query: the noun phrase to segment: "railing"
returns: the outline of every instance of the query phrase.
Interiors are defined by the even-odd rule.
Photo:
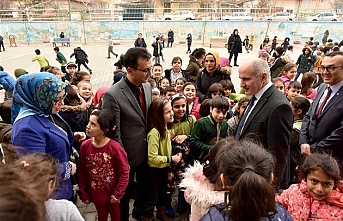
[[[35,9],[13,10],[0,10],[0,21],[66,21],[70,20],[77,21],[91,21],[102,20],[106,21],[123,20],[162,20],[163,16],[171,9],[161,8],[134,8],[129,8],[96,9],[89,8],[77,9],[73,8],[69,10],[68,8],[60,9]],[[263,20],[264,17],[275,12],[279,12],[285,10],[281,7],[269,8],[192,8],[176,9],[179,10],[184,10],[193,12],[196,20],[220,20],[223,15],[230,15],[234,12],[245,12],[254,18],[254,20]],[[301,21],[306,16],[315,14],[321,12],[336,12],[340,17],[342,21],[343,18],[343,12],[341,11],[338,13],[331,8],[322,9],[322,8],[317,10],[307,9],[299,9],[295,20]],[[173,12],[177,10],[170,10]]]

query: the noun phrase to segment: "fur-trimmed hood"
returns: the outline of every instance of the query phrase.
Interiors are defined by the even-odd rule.
[[[84,103],[82,103],[82,104],[74,106],[66,105],[62,105],[61,110],[63,112],[68,111],[70,112],[85,111],[87,110],[87,105]]]

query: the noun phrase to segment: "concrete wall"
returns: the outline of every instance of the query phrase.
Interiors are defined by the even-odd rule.
[[[246,22],[220,21],[120,21],[71,22],[2,22],[0,26],[0,33],[8,44],[8,35],[14,35],[17,43],[22,44],[40,43],[52,41],[54,37],[58,37],[61,31],[65,32],[66,37],[70,37],[72,45],[93,43],[106,44],[106,39],[109,34],[113,35],[114,39],[125,42],[133,42],[139,32],[142,32],[146,40],[147,44],[151,44],[153,35],[162,33],[166,36],[169,29],[173,29],[175,33],[175,44],[185,40],[188,33],[191,33],[193,37],[193,42],[198,44],[209,45],[210,39],[217,37],[226,38],[232,33],[233,29],[237,28],[242,39],[247,35],[255,35],[255,45],[259,45],[263,40],[265,33],[268,33],[271,40],[274,36],[278,36],[279,42],[282,42],[285,37],[290,37],[292,41],[300,41],[303,43],[311,37],[320,42],[323,36],[324,30],[329,30],[330,34],[329,37],[335,41],[343,40],[343,33],[341,29],[343,22],[269,22],[260,21]]]

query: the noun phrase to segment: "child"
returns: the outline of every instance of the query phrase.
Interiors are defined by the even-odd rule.
[[[51,67],[45,72],[47,72],[51,73],[55,75],[60,79],[62,80],[63,77],[62,74],[61,70],[58,68],[53,66],[49,66]]]
[[[176,95],[176,91],[174,87],[170,86],[166,87],[163,91],[162,89],[162,97],[167,100],[169,100],[175,93]]]
[[[244,45],[247,52],[248,54],[249,52],[249,37],[247,34],[246,37],[243,41],[242,44],[243,42],[243,47]]]
[[[251,35],[249,42],[249,48],[251,52],[253,50],[254,42],[254,35]]]
[[[177,93],[181,93],[182,95],[183,91],[183,87],[184,85],[187,81],[186,79],[182,77],[183,78],[178,78],[175,83],[176,94]]]
[[[224,120],[229,109],[229,103],[227,98],[221,95],[209,101],[210,111],[210,115],[202,118],[196,122],[190,139],[191,150],[191,154],[192,154],[195,160],[202,162],[203,158],[206,156],[213,145],[212,142],[213,139],[216,144],[220,138],[226,137],[228,126],[227,122]]]
[[[293,48],[295,48],[291,45],[288,45],[287,49],[284,55],[285,56],[287,56],[290,63],[291,61],[293,64],[294,60],[293,53]]]
[[[91,76],[92,75],[87,72],[81,71],[79,71],[75,73],[72,78],[70,82],[72,85],[76,85],[77,86],[79,82],[83,81],[90,82]]]
[[[284,48],[284,51],[286,51],[290,43],[290,39],[291,38],[287,37],[283,40],[285,41],[280,45]]]
[[[316,90],[312,88],[316,79],[316,74],[312,72],[305,72],[303,76],[301,82],[302,87],[301,92],[302,95],[309,99],[313,101],[316,96],[317,92]]]
[[[340,181],[340,170],[337,161],[332,157],[327,154],[313,153],[311,155],[307,156],[301,168],[301,171],[303,180],[298,184],[293,184],[286,190],[284,190],[280,196],[276,196],[276,198],[287,210],[291,215],[295,221],[308,220],[327,220],[334,221],[343,220],[343,200],[342,181]]]
[[[48,66],[49,66],[49,62],[45,56],[41,55],[41,51],[38,49],[35,50],[36,56],[34,56],[31,60],[32,62],[37,61],[38,61],[38,62],[40,66],[40,72],[43,72],[44,68]]]
[[[165,77],[161,78],[158,82],[158,89],[162,92],[165,88],[170,86],[170,84],[169,80]]]
[[[142,220],[148,221],[154,220],[153,215],[155,206],[157,206],[157,218],[161,220],[166,220],[166,217],[164,205],[166,204],[166,192],[167,172],[168,166],[172,163],[178,164],[182,158],[182,153],[172,155],[171,135],[171,131],[173,120],[173,113],[170,101],[157,98],[151,104],[148,114],[148,128],[149,132],[147,137],[148,145],[148,162],[149,168],[147,196],[142,214]]]
[[[272,39],[271,49],[269,53],[271,56],[272,54],[272,52],[275,51],[276,47],[278,43],[277,42],[277,36],[274,36],[273,41]],[[273,57],[275,57],[274,55]]]
[[[157,88],[153,88],[155,89],[152,89],[152,99],[155,100],[156,98],[160,98],[160,92]]]
[[[285,88],[288,88],[289,85],[292,80],[295,76],[297,71],[297,68],[295,64],[293,63],[287,63],[283,68],[280,75],[278,76],[281,77],[283,79],[285,86]]]
[[[209,153],[205,158],[205,163],[201,164],[200,162],[196,161],[193,166],[189,166],[183,174],[184,178],[181,182],[179,186],[185,188],[185,197],[187,201],[191,204],[190,221],[198,221],[203,215],[207,213],[210,206],[215,205],[222,202],[224,197],[224,193],[221,188],[220,175],[218,172],[218,168],[216,163],[217,153],[223,146],[232,144],[238,141],[230,137],[225,139],[222,139],[211,149]]]
[[[160,62],[161,47],[160,42],[160,38],[158,37],[156,37],[156,41],[153,43],[152,44],[153,50],[153,54],[155,62],[155,64],[159,64]]]
[[[265,53],[269,54],[269,44],[267,43],[263,43],[262,49],[259,50],[258,55],[261,55],[259,54]]]
[[[56,161],[50,154],[42,153],[33,153],[24,156],[17,160],[14,164],[14,168],[21,168],[21,172],[27,175],[26,179],[35,187],[40,190],[38,196],[40,199],[45,201],[46,215],[48,221],[62,220],[69,221],[82,221],[84,220],[81,215],[76,206],[71,202],[67,200],[62,200],[48,199],[55,188],[56,184],[57,174],[58,165]]]
[[[155,64],[153,65],[152,76],[153,78],[156,82],[157,84],[162,78],[163,68],[161,64]]]
[[[300,85],[302,84],[297,81],[291,81],[287,89],[286,96],[286,97],[289,101],[294,98],[299,96],[301,91],[302,86]]]
[[[86,81],[80,81],[77,86],[77,90],[76,90],[80,97],[86,104],[88,109],[92,111],[93,101],[92,95],[93,97],[92,87],[91,83]]]
[[[241,220],[258,221],[262,220],[277,221],[293,221],[288,212],[279,204],[275,202],[275,192],[271,185],[273,179],[274,167],[274,157],[264,149],[261,145],[257,144],[253,141],[246,140],[242,140],[230,145],[225,143],[216,156],[216,161],[219,171],[223,189],[227,191],[223,200],[223,204],[212,206],[209,211],[200,221],[208,221],[213,220],[218,221]]]
[[[171,195],[174,194],[176,187],[180,182],[182,178],[181,175],[185,168],[188,164],[189,160],[189,153],[190,149],[189,144],[189,139],[195,123],[197,119],[192,115],[188,115],[188,110],[187,99],[185,95],[180,94],[176,94],[171,97],[171,101],[172,109],[174,113],[174,123],[173,128],[175,137],[172,140],[172,155],[181,152],[182,154],[182,159],[179,164],[176,165],[172,164],[169,166],[168,177],[167,191],[168,195],[168,202],[166,206],[166,212],[169,217],[174,217],[174,213],[173,209],[171,205]],[[179,214],[185,212],[186,203],[184,197],[184,191],[180,189],[178,195],[178,202],[177,206]]]
[[[285,85],[283,79],[279,77],[272,79],[272,82],[279,91],[283,94],[285,94]]]
[[[302,51],[302,53],[298,58],[297,62],[296,63],[298,66],[297,73],[294,80],[296,81],[300,75],[301,74],[310,71],[310,70],[312,66],[315,62],[314,58],[312,54],[312,49],[309,47],[304,47]]]
[[[224,90],[221,84],[219,83],[213,83],[209,88],[207,92],[207,94],[205,98],[206,99],[210,98],[211,99],[215,98],[215,97],[223,95],[224,91]]]
[[[64,77],[64,81],[66,81],[70,82],[76,72],[76,67],[77,67],[75,63],[71,62],[69,62],[66,67],[67,68],[67,72]]]
[[[270,55],[266,52],[261,52],[263,53],[259,54],[258,58],[259,58],[266,61],[267,63],[270,57]]]
[[[183,94],[186,96],[188,105],[189,114],[194,115],[197,120],[201,118],[200,114],[199,113],[200,105],[199,101],[199,97],[196,96],[196,86],[195,84],[191,82],[188,82],[184,85],[183,90]]]
[[[120,199],[124,196],[125,190],[128,184],[129,172],[129,167],[126,151],[121,147],[119,143],[109,138],[110,133],[113,133],[115,126],[115,118],[111,111],[107,110],[95,110],[91,113],[86,132],[87,136],[92,138],[83,142],[81,146],[79,163],[78,167],[79,175],[78,180],[79,178],[80,199],[87,204],[93,202],[97,211],[99,221],[106,221],[109,213],[112,221],[120,221]]]
[[[66,74],[67,73],[66,70],[67,61],[64,55],[60,52],[59,47],[54,47],[54,50],[56,54],[56,59],[61,65],[61,71]]]
[[[237,106],[234,111],[233,114],[233,115],[228,121],[228,136],[234,136],[235,134],[236,129],[238,125],[238,123],[244,112],[244,111],[248,104],[250,99],[246,97],[242,97],[237,104]]]

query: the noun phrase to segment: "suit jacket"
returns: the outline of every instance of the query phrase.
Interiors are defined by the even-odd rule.
[[[338,90],[336,94],[332,97],[326,105],[318,119],[316,118],[316,114],[319,107],[318,103],[328,85],[326,84],[321,84],[318,89],[318,93],[311,106],[308,112],[304,117],[304,118],[300,134],[299,144],[308,143],[311,147],[311,152],[319,151],[320,150],[324,150],[332,153],[332,156],[339,160],[342,168],[343,164],[343,146],[342,148],[343,140],[343,86]]]
[[[152,90],[149,83],[142,83],[145,97],[146,116],[143,116],[143,114],[139,104],[133,93],[123,77],[119,82],[110,87],[108,91],[104,94],[102,108],[105,109],[111,110],[115,116],[116,125],[115,136],[111,138],[120,143],[127,153],[128,159],[130,166],[137,166],[141,164],[147,155],[147,118],[149,107],[152,101]]]
[[[274,85],[271,85],[264,93],[257,103],[247,119],[241,134],[242,137],[251,135],[258,139],[269,152],[275,156],[276,160],[275,183],[277,187],[280,185],[290,154],[289,145],[290,133],[292,129],[293,119],[293,115],[292,110],[288,101],[284,95],[278,91]]]
[[[34,115],[35,116],[28,116],[18,120],[13,125],[11,139],[14,146],[19,147],[16,150],[19,156],[30,153],[41,152],[50,154],[59,161],[58,173],[60,176],[58,180],[61,182],[57,185],[57,189],[53,193],[53,198],[58,199],[70,199],[72,195],[72,184],[69,178],[70,174],[66,171],[66,164],[69,160],[74,137],[69,126],[68,136],[60,129],[46,118],[46,117]],[[67,125],[68,125],[58,114],[57,116]]]

